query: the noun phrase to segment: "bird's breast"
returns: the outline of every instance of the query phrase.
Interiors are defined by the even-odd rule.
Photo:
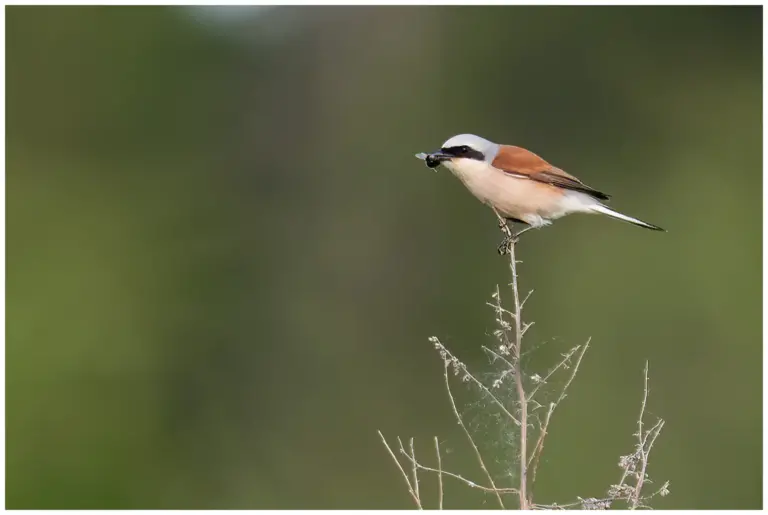
[[[485,162],[468,159],[456,159],[445,163],[446,167],[460,180],[473,195],[481,201],[497,209],[502,215],[523,220],[533,217],[556,218],[564,214],[563,193],[559,188],[527,179],[515,177],[489,165]]]

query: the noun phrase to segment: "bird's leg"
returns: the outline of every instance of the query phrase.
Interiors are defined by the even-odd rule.
[[[519,236],[528,231],[534,228],[533,226],[529,226],[521,230],[514,235],[514,239],[516,243],[519,239]]]
[[[513,238],[505,236],[497,248],[498,253],[503,256],[510,252],[510,247],[514,242]]]
[[[535,227],[530,225],[519,231],[513,234],[509,226],[509,220],[502,218],[494,208],[494,211],[499,219],[499,226],[504,235],[504,238],[497,248],[498,253],[501,255],[507,254],[510,250],[510,246],[517,243],[521,235]]]
[[[497,249],[498,253],[503,256],[509,253],[511,245],[517,244],[519,240],[519,236],[533,227],[528,227],[514,234],[506,235],[502,241],[499,245]]]
[[[501,231],[507,236],[511,237],[512,235],[511,231],[508,225],[508,220],[500,215],[496,209],[492,207],[494,213],[498,219],[498,225]]]
[[[509,227],[508,220],[500,215],[496,209],[492,208],[498,219],[499,223],[499,227],[504,235],[504,238],[497,248],[497,250],[500,255],[504,255],[508,253],[511,245],[516,241],[516,235],[513,236],[512,232]]]

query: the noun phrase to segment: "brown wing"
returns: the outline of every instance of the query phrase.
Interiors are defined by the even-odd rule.
[[[537,155],[520,147],[502,145],[499,152],[493,161],[492,165],[508,174],[571,190],[582,192],[601,200],[607,200],[609,196],[584,184],[580,180],[560,169],[553,166]]]

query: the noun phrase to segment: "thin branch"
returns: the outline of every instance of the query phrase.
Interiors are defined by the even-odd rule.
[[[638,429],[637,436],[639,444],[642,444],[643,422],[646,406],[648,394],[648,361],[646,361],[644,372],[644,393],[641,408],[640,414],[638,420]]]
[[[485,464],[481,454],[470,433],[466,427],[457,409],[450,387],[448,371],[449,364],[446,362],[444,369],[444,375],[446,387],[454,414],[459,424],[466,435],[470,443],[474,450],[480,465],[496,495],[499,504],[502,509],[505,509],[504,503],[492,477]]]
[[[536,504],[532,505],[533,508],[539,510],[561,510],[579,506],[583,507],[588,506],[604,505],[608,508],[615,499],[610,497],[604,498],[594,498],[584,499],[579,497],[577,501],[563,504],[556,503],[547,505],[545,504]]]
[[[662,486],[650,495],[644,498],[644,502],[651,499],[658,495],[663,496],[661,497],[666,496],[669,492],[669,481],[666,481]]]
[[[505,313],[514,319],[515,315],[516,314],[512,312],[501,306],[497,304],[494,304],[490,302],[486,302],[486,305],[491,307],[495,309],[496,311]],[[498,294],[498,284],[497,286],[497,296]]]
[[[500,247],[500,252],[508,254],[512,279],[511,283],[514,299],[514,308],[515,336],[512,348],[515,381],[520,411],[520,448],[519,452],[520,470],[519,503],[521,509],[528,509],[527,479],[528,457],[527,445],[528,415],[528,403],[523,382],[523,373],[521,359],[522,336],[527,328],[523,326],[521,319],[521,303],[518,288],[517,261],[515,255],[515,249],[516,241],[506,221],[495,208],[492,208],[499,221],[499,226],[505,236],[505,241],[501,244],[507,248]]]
[[[528,399],[529,401],[533,399],[535,395],[542,386],[548,383],[548,381],[559,369],[564,367],[569,362],[571,358],[582,346],[578,345],[569,350],[564,356],[562,360],[550,370],[544,378],[539,381],[537,385],[528,395]]]
[[[647,481],[646,474],[650,452],[664,425],[664,420],[660,419],[648,430],[643,430],[645,411],[649,394],[648,379],[648,363],[646,362],[644,373],[644,385],[643,398],[635,435],[638,440],[634,452],[626,456],[622,456],[619,463],[622,470],[622,475],[618,484],[610,487],[609,494],[612,498],[625,500],[628,504],[629,508],[634,510],[639,507],[645,507],[644,502],[657,495],[668,495],[669,482],[664,483],[657,491],[648,496],[642,496],[642,489]],[[631,477],[635,478],[634,486],[628,485],[627,480]]]
[[[518,490],[515,488],[501,488],[484,486],[470,480],[460,475],[445,470],[432,468],[424,465],[415,460],[411,460],[415,463],[415,466],[424,471],[442,474],[447,477],[451,477],[460,481],[472,488],[491,493],[506,494],[517,494]],[[410,461],[410,456],[406,456]]]
[[[490,389],[471,374],[467,371],[466,367],[462,367],[463,372],[469,377],[469,379],[482,389],[487,395],[489,395],[494,402],[507,416],[515,425],[520,426],[521,423],[506,407],[490,390]]]
[[[510,238],[508,248],[510,263],[510,269],[512,276],[512,287],[514,299],[515,325],[515,338],[513,351],[515,370],[514,374],[520,408],[520,470],[519,501],[521,510],[528,509],[527,486],[528,450],[527,452],[528,405],[523,382],[523,373],[521,359],[522,338],[524,333],[521,318],[521,306],[518,289],[517,264],[515,253],[515,241]],[[511,238],[511,232],[505,223],[506,231]]]
[[[531,322],[524,324],[522,329],[521,336],[524,336],[528,329],[536,323],[534,322]]]
[[[574,379],[578,371],[583,357],[589,347],[591,340],[590,336],[584,345],[574,366],[571,374],[568,380],[564,386],[558,399],[555,403],[557,405],[566,397],[567,391],[570,385]]]
[[[569,377],[565,385],[564,385],[558,398],[555,402],[551,403],[543,426],[541,426],[537,443],[531,456],[531,460],[533,464],[531,484],[532,486],[535,482],[537,470],[541,455],[543,451],[544,442],[552,415],[562,400],[566,397],[568,389],[578,372],[582,360],[591,342],[591,337],[583,346]],[[567,355],[566,359],[570,359],[570,356],[578,350],[580,346],[576,346]],[[555,367],[555,370],[561,366],[565,362],[562,362]],[[551,372],[547,377],[551,377]]]
[[[414,481],[414,488],[416,496],[420,498],[419,486],[418,471],[417,467],[414,465],[412,469]],[[415,461],[414,439],[412,436],[410,440],[410,445],[411,455]],[[402,443],[401,446],[402,449]]]
[[[647,465],[650,452],[652,447],[660,433],[664,425],[664,420],[659,420],[648,433],[643,443],[641,465],[641,469],[637,476],[637,481],[634,491],[632,507],[634,510],[641,502],[643,500],[641,496],[642,488],[645,481]],[[645,444],[649,435],[652,435],[646,451]]]
[[[434,441],[437,459],[438,467],[438,485],[439,505],[439,509],[442,510],[443,508],[443,477],[441,455],[439,447],[439,442],[437,436],[435,436]]]
[[[493,296],[496,300],[496,304],[491,306],[493,306],[497,316],[497,322],[501,329],[500,329],[503,336],[503,342],[507,351],[510,347],[510,342],[508,332],[511,328],[508,322],[505,321],[503,316],[506,312],[514,321],[517,315],[502,307],[501,304],[501,297],[498,284],[497,283],[495,292]]]
[[[640,412],[637,423],[638,430],[635,434],[638,441],[635,453],[631,454],[623,467],[624,469],[617,489],[620,493],[631,471],[637,474],[635,460],[639,458],[642,462],[648,457],[644,452],[645,442],[643,438],[643,424],[649,389],[648,388],[648,362],[646,361],[644,372],[644,382],[643,397]],[[640,492],[637,488],[637,484],[642,483],[639,477],[637,477],[636,484],[632,496],[626,497],[631,509],[636,508],[639,503],[639,498]]]
[[[389,453],[392,458],[395,462],[403,477],[407,485],[408,490],[414,501],[419,509],[422,509],[422,505],[418,496],[413,489],[410,482],[407,474],[389,445],[381,431],[379,429],[378,433],[382,441]]]
[[[445,362],[446,365],[453,363],[460,368],[466,378],[477,386],[493,400],[496,405],[500,408],[515,425],[520,426],[520,422],[493,393],[490,389],[469,372],[465,365],[461,363],[442,344],[436,337],[432,337],[432,340],[436,347],[441,352],[445,352],[446,357]]]
[[[544,444],[544,441],[547,434],[547,430],[553,413],[556,407],[556,403],[551,403],[543,425],[540,425],[539,436],[528,464],[532,469],[531,485],[535,484],[537,470]]]
[[[521,301],[520,305],[521,311],[528,300],[534,291],[533,289],[529,291],[525,298]]]
[[[503,356],[499,354],[491,349],[485,346],[481,348],[490,354],[495,358],[503,361],[509,368],[511,370],[514,368],[511,362],[509,361]]]

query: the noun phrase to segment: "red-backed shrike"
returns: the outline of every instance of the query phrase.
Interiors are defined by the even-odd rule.
[[[609,208],[600,201],[608,200],[609,196],[582,183],[579,179],[552,165],[537,155],[520,147],[497,144],[475,135],[463,134],[452,137],[446,141],[439,150],[426,154],[416,154],[431,168],[443,165],[459,178],[470,192],[482,202],[491,207],[497,215],[507,221],[524,223],[529,226],[516,234],[515,238],[527,230],[548,225],[554,220],[573,213],[602,214],[649,229],[663,231],[660,227],[623,214]]]

